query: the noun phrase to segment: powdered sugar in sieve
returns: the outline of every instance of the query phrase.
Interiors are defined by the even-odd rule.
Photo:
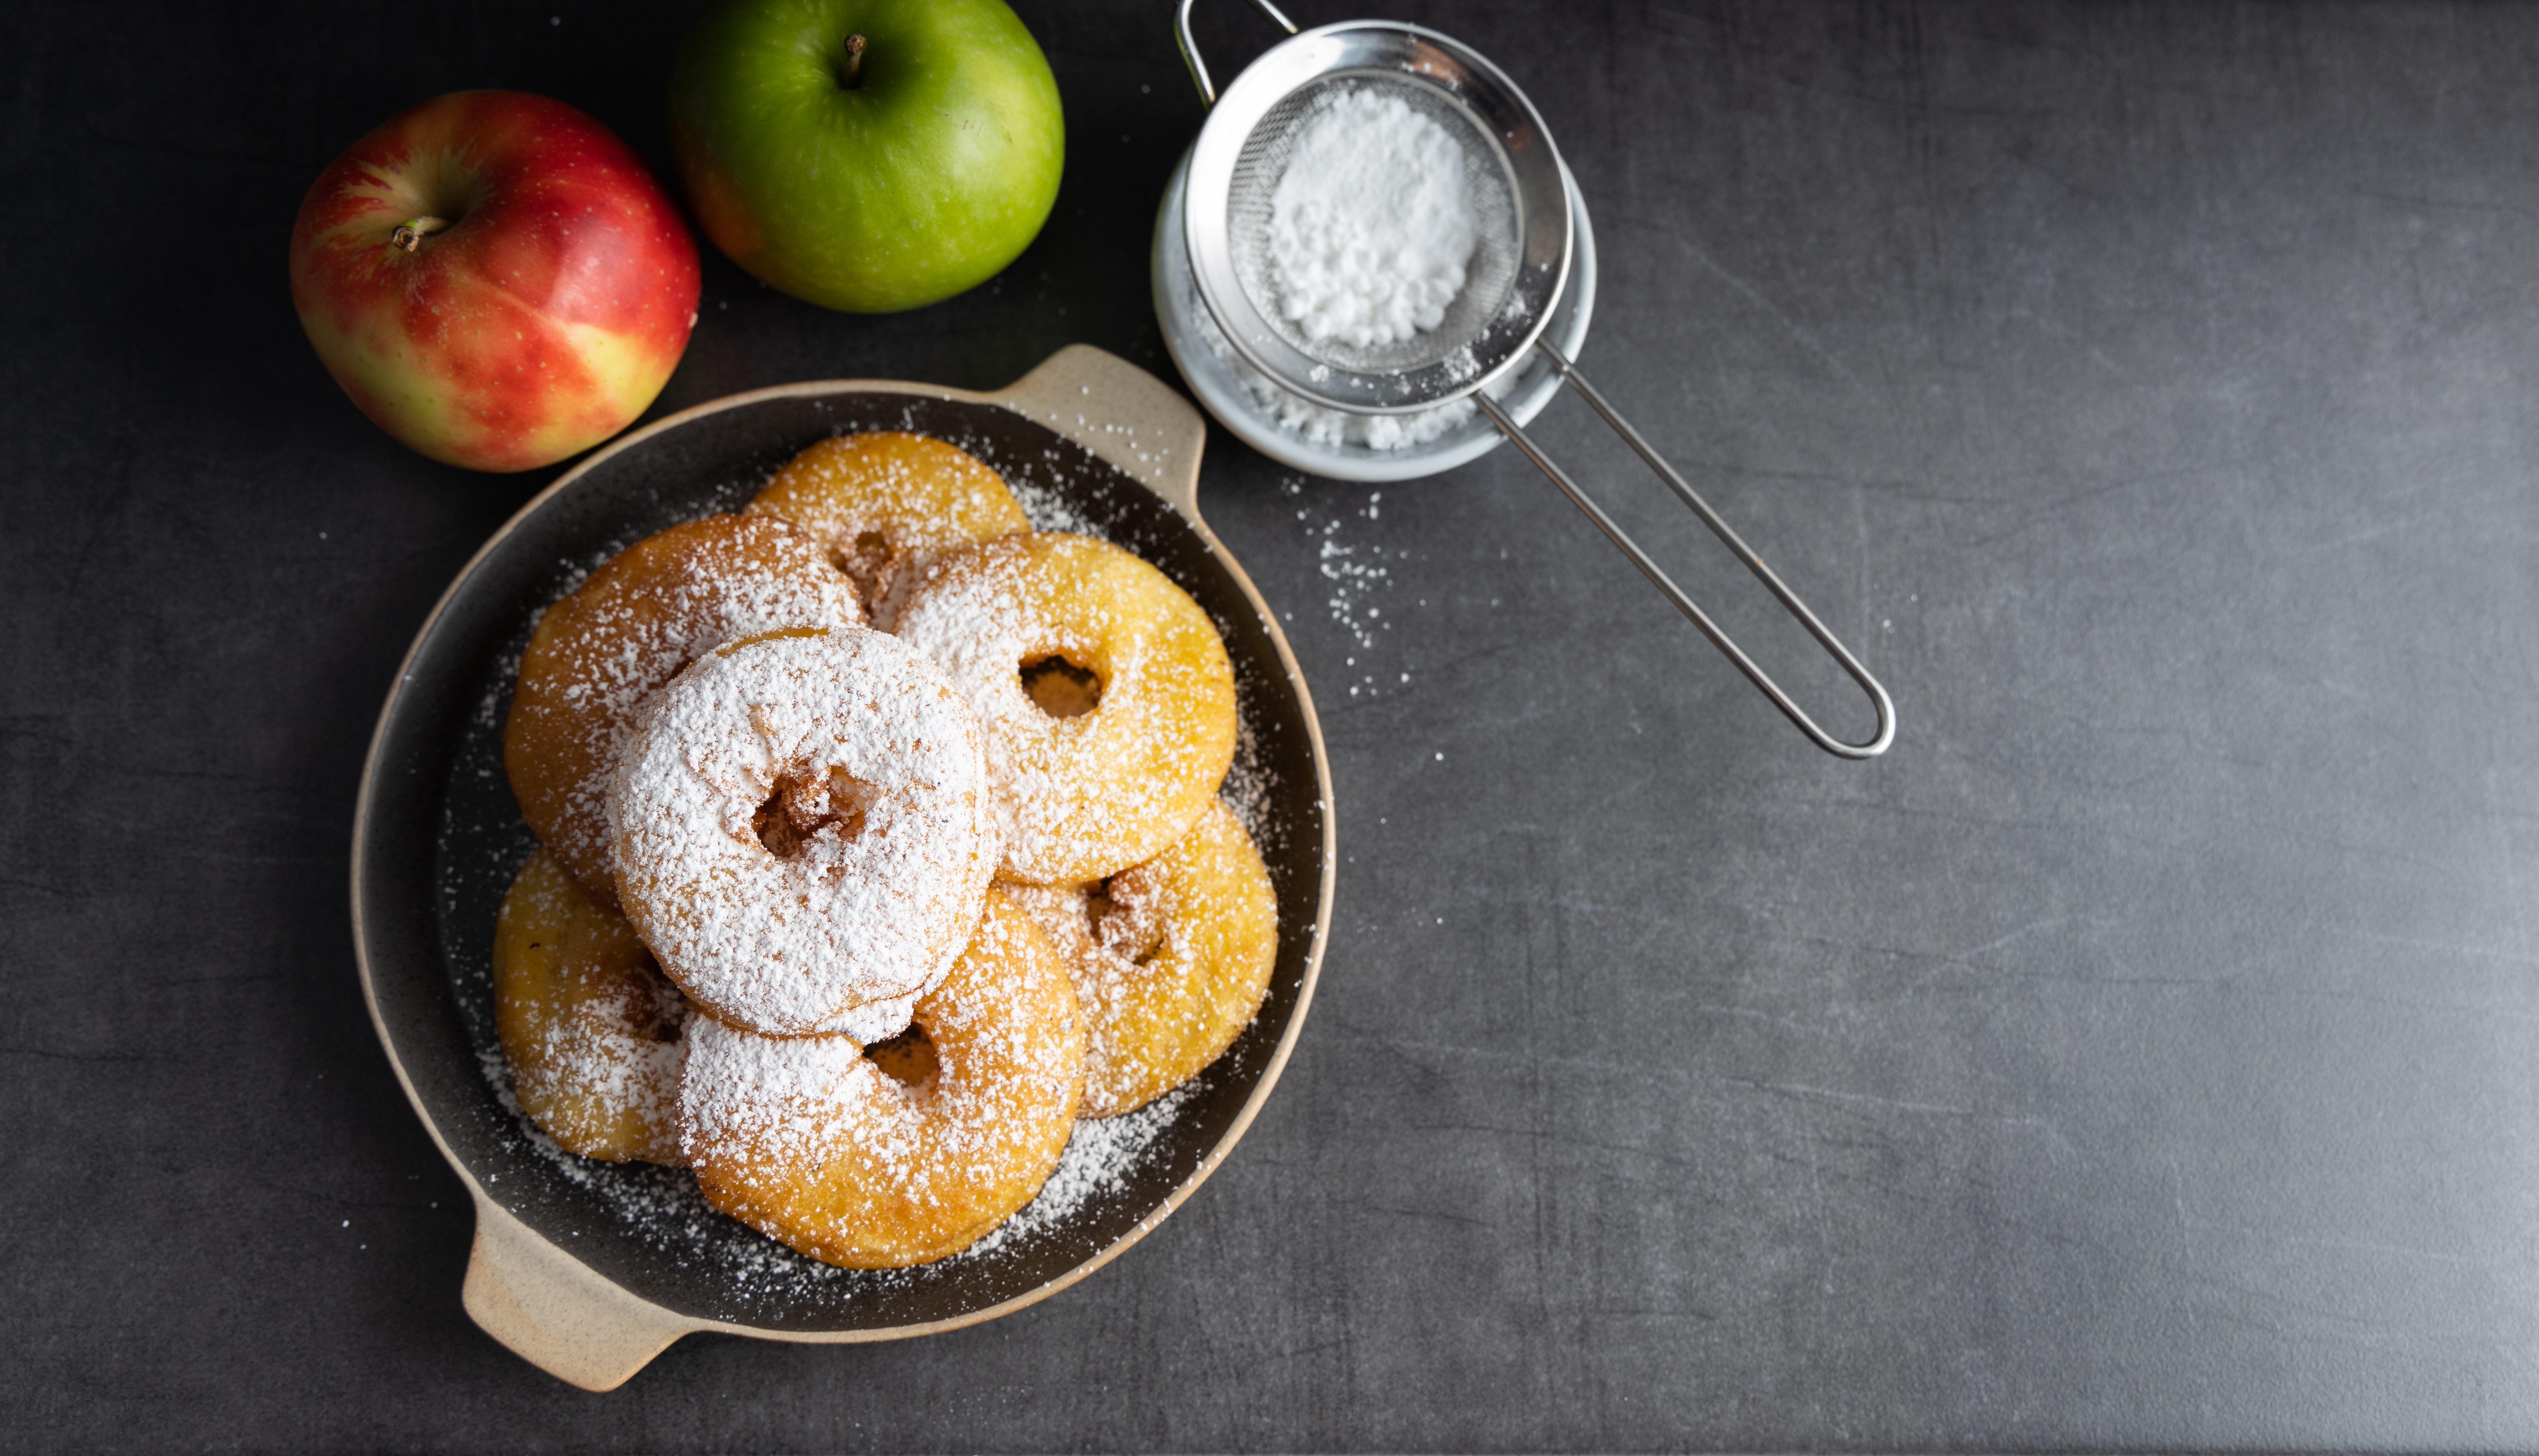
[[[1298,89],[1256,125],[1237,160],[1226,206],[1227,233],[1236,273],[1250,298],[1281,338],[1321,364],[1361,372],[1399,372],[1439,364],[1461,352],[1505,306],[1516,276],[1515,205],[1500,144],[1448,96],[1401,73],[1359,72],[1334,75]]]

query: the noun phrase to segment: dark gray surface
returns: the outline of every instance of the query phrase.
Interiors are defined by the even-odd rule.
[[[472,548],[544,479],[472,478],[404,453],[345,404],[297,333],[283,246],[301,189],[355,135],[434,91],[502,84],[565,97],[659,158],[658,95],[681,13],[550,3],[539,8],[66,7],[0,14],[0,1216],[10,1315],[0,1432],[11,1446],[537,1448],[2539,1446],[2539,1165],[2534,1165],[2535,535],[2539,12],[2493,7],[1398,6],[1496,57],[1532,95],[1583,184],[1603,247],[1604,298],[1583,364],[1887,678],[1902,714],[1895,752],[1861,767],[1811,751],[1513,454],[1382,492],[1296,479],[1217,433],[1201,493],[1212,520],[1288,624],[1326,715],[1344,862],[1323,989],[1277,1098],[1224,1170],[1156,1235],[1079,1288],[1006,1321],[902,1346],[822,1350],[692,1337],[612,1397],[572,1393],[482,1338],[458,1309],[465,1200],[396,1091],[359,1002],[344,900],[350,806],[371,721],[412,629]],[[916,315],[825,315],[709,261],[704,324],[660,410],[789,378],[873,375],[994,387],[1079,339],[1164,369],[1142,272],[1153,196],[1197,118],[1157,1],[1024,5],[1069,106],[1069,179],[1049,232],[996,286]],[[1639,491],[1631,516],[1779,663],[1804,652],[1717,551]],[[1565,400],[1542,430],[1596,480],[1624,480],[1628,457]],[[1233,0],[1202,16],[1222,71],[1263,33]],[[1843,729],[1854,700],[1830,670],[1795,673]]]

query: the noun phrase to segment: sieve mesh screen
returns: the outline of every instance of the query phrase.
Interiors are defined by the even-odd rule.
[[[1237,279],[1264,319],[1291,347],[1328,366],[1364,373],[1401,373],[1447,364],[1480,337],[1507,304],[1519,275],[1521,236],[1515,190],[1499,141],[1453,96],[1398,71],[1333,72],[1298,88],[1265,113],[1246,139],[1233,166],[1226,207],[1227,242]],[[1310,338],[1284,307],[1270,249],[1274,197],[1301,130],[1341,96],[1369,90],[1400,99],[1437,124],[1460,145],[1467,188],[1476,224],[1475,250],[1466,267],[1466,281],[1438,325],[1393,343],[1358,347],[1337,337]]]

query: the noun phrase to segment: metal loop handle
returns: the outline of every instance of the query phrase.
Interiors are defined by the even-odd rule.
[[[1216,99],[1216,92],[1199,52],[1190,26],[1190,14],[1195,0],[1180,0],[1175,21],[1176,36],[1180,50],[1204,105],[1212,107]],[[1289,20],[1269,0],[1250,0],[1256,9],[1290,34],[1298,33],[1299,28]]]
[[[1875,736],[1862,744],[1846,743],[1827,734],[1660,568],[1559,466],[1549,459],[1484,392],[1471,396],[1485,414],[1591,520],[1801,731],[1825,752],[1848,760],[1866,760],[1885,753],[1894,737],[1894,710],[1887,692],[1776,574],[1576,369],[1572,363],[1546,342],[1535,346],[1551,361],[1561,375],[1767,588],[1870,696],[1879,722]]]

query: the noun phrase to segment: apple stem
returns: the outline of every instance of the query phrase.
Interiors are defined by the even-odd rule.
[[[861,57],[866,45],[865,37],[858,33],[849,34],[845,41],[846,61],[843,73],[842,84],[847,89],[855,89],[859,86]]]
[[[411,253],[419,251],[423,238],[449,227],[448,221],[437,217],[423,216],[398,226],[391,232],[390,245]]]

